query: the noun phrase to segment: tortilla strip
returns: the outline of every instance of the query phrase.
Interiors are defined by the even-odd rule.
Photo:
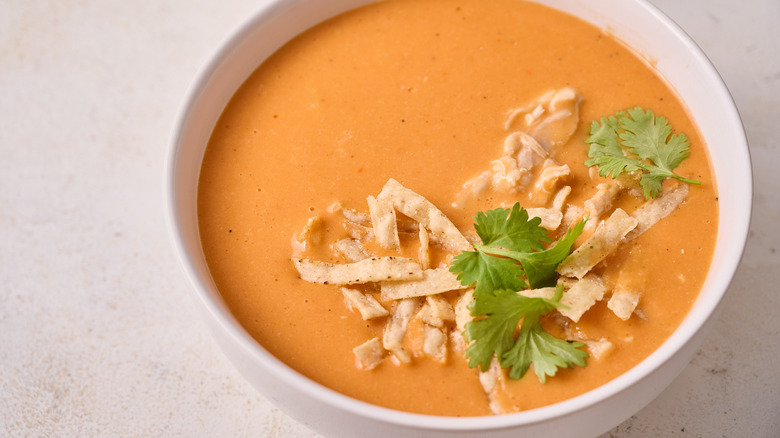
[[[444,327],[445,321],[455,321],[455,316],[453,308],[443,296],[439,295],[430,295],[426,297],[426,301],[423,305],[417,316],[426,324],[440,328]]]
[[[612,351],[614,347],[613,343],[605,338],[602,338],[598,340],[583,340],[587,347],[591,357],[596,360],[600,360]]]
[[[372,196],[368,196],[367,200],[371,222],[377,243],[383,248],[392,250],[396,250],[400,249],[400,243],[396,221],[396,214],[392,204],[389,200],[376,199]]]
[[[640,298],[640,293],[626,289],[618,288],[613,293],[607,304],[608,308],[613,311],[614,314],[623,320],[627,320],[630,318],[637,306]]]
[[[565,305],[569,308],[559,308],[558,312],[576,322],[578,322],[582,315],[598,301],[602,299],[606,291],[606,287],[597,276],[591,274],[586,276],[575,283],[571,288],[564,292],[561,298],[560,303]]]
[[[355,262],[344,264],[336,264],[308,259],[293,258],[292,260],[302,279],[311,283],[346,285],[391,280],[410,280],[423,278],[423,272],[419,265],[413,258],[392,257],[373,257]]]
[[[341,291],[345,298],[349,302],[350,306],[357,309],[364,320],[368,320],[389,315],[389,313],[371,294],[365,294],[358,290],[344,287],[342,287]]]
[[[355,262],[369,258],[370,254],[365,249],[361,242],[357,240],[346,238],[336,241],[333,248],[350,262]]]
[[[385,185],[377,198],[391,200],[396,210],[417,221],[431,233],[431,240],[441,244],[445,249],[457,252],[471,250],[472,246],[448,218],[428,200],[411,190],[406,188],[394,179],[390,179]]]
[[[689,190],[688,184],[681,183],[676,187],[668,192],[664,192],[657,198],[647,201],[634,211],[632,215],[638,222],[636,228],[626,235],[626,240],[631,240],[637,237],[661,220],[673,212],[686,198]]]
[[[529,298],[538,298],[553,299],[556,289],[555,287],[545,287],[543,288],[522,290],[518,292],[522,295]]]
[[[354,348],[353,347],[353,352],[356,357],[356,362],[359,369],[370,370],[376,367],[384,359],[385,351],[379,338],[375,337]]]
[[[584,213],[583,209],[577,205],[567,204],[566,211],[563,216],[562,222],[562,226],[564,230],[568,230],[570,228],[579,220],[583,217]],[[590,223],[590,221],[587,222]]]
[[[615,183],[601,183],[597,185],[598,192],[593,197],[585,201],[583,205],[587,214],[592,217],[599,217],[611,209],[621,189],[619,185]]]
[[[418,258],[421,266],[424,270],[430,268],[430,256],[429,245],[430,245],[428,232],[426,231],[424,227],[420,227],[418,235],[420,243],[420,247],[418,253]]]
[[[546,229],[551,230],[556,230],[562,222],[563,218],[563,214],[561,211],[547,208],[526,208],[530,218],[535,217],[539,217],[541,220],[541,226]]]
[[[465,288],[457,278],[457,276],[449,271],[448,268],[438,268],[434,269],[427,269],[422,271],[422,279],[418,280],[398,281],[384,281],[380,284],[381,290],[381,298],[383,301],[423,296],[433,295],[452,290],[464,289]]]
[[[488,399],[490,409],[494,414],[499,415],[509,412],[504,407],[500,400],[501,390],[503,386],[503,373],[497,359],[494,356],[487,371],[479,371],[479,381]]]
[[[317,215],[309,218],[303,228],[298,235],[296,239],[299,243],[303,244],[303,248],[309,248],[319,244],[321,241],[322,226],[323,220],[321,216]]]
[[[439,363],[445,363],[447,359],[447,336],[441,329],[426,324],[424,327],[424,334],[423,353],[431,357]]]
[[[356,210],[343,207],[340,203],[333,204],[330,208],[341,213],[347,221],[357,224],[364,225],[369,225],[371,221],[370,215]]]
[[[348,236],[354,240],[362,241],[373,240],[373,228],[353,222],[345,220],[342,225]]]
[[[454,309],[443,295],[430,295],[426,297],[426,302],[430,309],[432,316],[443,321],[455,321],[455,316]]]
[[[473,289],[469,288],[464,291],[458,299],[454,306],[455,327],[452,332],[450,337],[452,340],[455,349],[462,353],[466,350],[467,342],[464,333],[465,325],[473,319],[468,305],[473,301]]]
[[[372,225],[370,214],[345,207],[339,202],[335,202],[327,208],[327,211],[334,214],[336,213],[340,213],[349,225],[354,227],[358,226],[367,228]],[[399,233],[417,233],[419,225],[415,221],[401,218],[397,218],[397,223],[396,225]]]
[[[618,207],[609,218],[602,223],[586,241],[558,265],[555,271],[564,276],[582,278],[596,265],[614,251],[626,235],[629,232],[637,226],[637,220],[630,216]]]
[[[387,324],[384,331],[382,342],[384,348],[392,353],[403,363],[411,363],[411,357],[407,351],[403,348],[403,339],[407,331],[408,325],[419,304],[419,298],[411,298],[401,300],[397,303],[390,320]]]

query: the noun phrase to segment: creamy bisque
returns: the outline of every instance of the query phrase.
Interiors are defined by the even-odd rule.
[[[576,396],[619,376],[650,354],[677,328],[696,298],[709,267],[717,229],[717,196],[704,145],[682,102],[649,64],[602,31],[572,17],[535,4],[516,0],[394,0],[373,4],[336,17],[300,35],[263,63],[235,94],[215,128],[204,157],[200,179],[198,212],[204,252],[215,283],[233,314],[260,344],[297,371],[339,392],[381,406],[425,414],[460,416],[491,415],[485,391],[459,351],[451,350],[445,364],[416,355],[408,365],[387,359],[371,371],[357,368],[352,349],[375,336],[381,339],[386,317],[366,321],[348,307],[338,287],[302,281],[291,262],[292,246],[310,216],[322,217],[322,242],[332,242],[347,235],[337,215],[326,211],[336,200],[347,208],[366,212],[366,196],[376,196],[390,177],[429,199],[463,232],[471,231],[475,212],[519,202],[525,207],[538,207],[525,190],[512,196],[495,192],[452,205],[463,184],[487,168],[502,152],[508,112],[551,90],[572,87],[582,96],[577,127],[569,141],[551,151],[552,157],[572,170],[565,183],[573,188],[568,203],[580,206],[597,192],[597,185],[610,180],[593,175],[585,165],[590,121],[639,105],[667,118],[675,130],[689,135],[691,154],[674,172],[703,183],[691,187],[682,206],[599,264],[594,271],[612,283],[619,277],[642,290],[637,313],[624,322],[608,309],[604,298],[569,327],[593,340],[608,339],[614,348],[602,358],[588,357],[587,366],[561,369],[542,385],[531,371],[518,381],[508,381],[499,401],[509,410],[532,409]],[[304,251],[305,257],[339,263],[325,245]],[[614,206],[632,212],[644,200],[622,194]],[[416,256],[414,239],[403,238],[401,255]],[[436,250],[431,263],[439,265],[448,260],[444,251]],[[443,294],[453,302],[457,293]]]

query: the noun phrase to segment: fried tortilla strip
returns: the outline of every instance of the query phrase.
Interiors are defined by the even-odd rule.
[[[355,262],[344,264],[335,264],[309,259],[293,258],[292,260],[302,279],[311,283],[346,285],[392,280],[419,280],[423,278],[423,272],[416,260],[408,258],[392,257],[373,257]]]
[[[381,298],[383,301],[439,294],[440,293],[465,288],[457,278],[455,274],[451,273],[447,268],[436,268],[422,271],[423,278],[419,280],[397,281],[384,281],[380,284],[381,290]]]
[[[373,240],[373,228],[366,226],[353,222],[346,220],[342,224],[348,236],[354,240],[363,241]]]
[[[389,313],[371,294],[365,294],[358,290],[350,288],[342,287],[341,291],[350,306],[357,309],[364,320],[368,320],[389,315]]]
[[[426,324],[424,327],[424,334],[423,353],[431,357],[439,363],[445,363],[447,359],[447,336],[441,329]]]
[[[568,230],[570,228],[578,221],[583,218],[584,212],[582,208],[578,206],[570,204],[567,204],[565,213],[564,213],[562,221],[562,226],[564,230]],[[590,223],[590,220],[587,222]]]
[[[455,327],[451,334],[451,338],[454,346],[461,354],[466,350],[467,344],[466,339],[464,335],[465,325],[473,319],[468,305],[473,301],[473,288],[467,288],[458,299],[454,307]]]
[[[623,320],[628,320],[634,312],[638,304],[640,298],[640,294],[634,291],[628,290],[629,289],[617,288],[613,293],[607,304],[608,308],[613,311],[614,314]]]
[[[497,359],[494,356],[487,371],[479,371],[479,381],[488,399],[490,410],[497,415],[503,414],[508,412],[501,402],[502,389],[503,385],[503,373]]]
[[[426,301],[430,308],[433,316],[444,321],[455,321],[454,309],[443,295],[431,295],[426,297]]]
[[[598,301],[602,299],[606,291],[606,287],[602,282],[599,277],[591,274],[586,276],[579,280],[569,289],[565,292],[561,298],[560,303],[565,305],[569,308],[559,308],[558,312],[576,322],[578,322],[582,315]]]
[[[419,304],[419,298],[410,298],[398,301],[390,320],[386,326],[383,335],[382,344],[385,349],[393,353],[400,362],[409,364],[412,358],[403,346],[403,339],[407,331],[408,325]]]
[[[598,340],[585,340],[583,341],[586,345],[591,357],[596,360],[600,360],[610,353],[614,349],[614,344],[605,338],[602,338]]]
[[[344,238],[335,242],[333,248],[350,262],[355,262],[369,258],[371,256],[364,247],[360,241],[352,239]]]
[[[356,227],[369,228],[372,224],[370,214],[345,207],[339,202],[335,202],[327,208],[328,212],[333,214],[340,213],[347,224],[345,224],[345,228]],[[418,229],[418,223],[409,219],[397,218],[397,223],[396,225],[399,233],[417,233]]]
[[[609,183],[601,183],[597,185],[598,192],[591,198],[585,201],[583,205],[585,214],[589,219],[585,229],[589,230],[598,225],[603,215],[611,210],[620,192],[621,188],[618,184],[611,182]]]
[[[535,217],[539,217],[541,221],[540,225],[544,228],[550,230],[556,230],[561,224],[563,219],[563,215],[561,211],[547,208],[526,208],[530,218]]]
[[[614,251],[626,235],[629,232],[637,226],[637,220],[630,216],[618,207],[609,218],[602,223],[586,241],[558,265],[556,271],[563,276],[582,278],[596,265]]]
[[[448,218],[427,199],[411,190],[406,188],[394,179],[389,179],[378,196],[379,199],[391,200],[395,209],[407,216],[417,221],[429,231],[431,240],[440,244],[446,249],[452,251],[461,251],[470,250],[472,246]]]
[[[676,187],[668,192],[664,192],[657,198],[649,200],[640,206],[632,215],[638,222],[636,228],[626,235],[626,240],[631,240],[637,237],[661,220],[673,212],[677,207],[683,203],[689,191],[688,184],[681,183]]]
[[[417,316],[425,323],[443,329],[445,321],[455,321],[455,316],[453,308],[445,298],[439,294],[426,296],[426,301]]]
[[[522,290],[518,292],[522,295],[529,298],[538,298],[553,299],[556,289],[555,287],[545,287],[542,288]]]
[[[303,245],[304,249],[308,249],[312,247],[320,244],[321,240],[322,226],[323,220],[321,216],[317,215],[309,218],[303,228],[297,236],[296,240]]]
[[[396,250],[400,249],[400,243],[396,219],[396,214],[391,201],[387,200],[374,198],[373,196],[367,196],[368,207],[375,238],[378,244],[383,248],[392,250]]]
[[[379,338],[375,337],[354,348],[353,347],[353,352],[356,357],[356,363],[359,369],[370,370],[374,368],[385,359],[385,351]]]
[[[430,265],[430,247],[429,236],[427,231],[424,227],[420,227],[418,235],[420,243],[420,247],[418,253],[418,258],[423,269],[429,269]]]

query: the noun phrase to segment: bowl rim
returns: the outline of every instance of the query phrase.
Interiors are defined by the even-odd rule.
[[[419,414],[382,407],[347,396],[329,388],[299,373],[278,359],[252,338],[221,302],[204,285],[193,255],[189,251],[181,227],[183,216],[192,212],[183,212],[179,204],[178,167],[183,148],[181,141],[193,110],[210,79],[232,51],[259,21],[283,13],[286,6],[306,0],[271,0],[262,5],[222,43],[196,77],[176,122],[165,169],[166,218],[170,237],[181,266],[204,313],[224,333],[255,361],[262,364],[278,378],[319,401],[355,415],[381,422],[431,430],[448,431],[487,431],[536,424],[584,410],[630,389],[674,356],[700,331],[708,320],[717,313],[744,253],[752,211],[752,196],[753,186],[750,153],[742,122],[733,99],[720,75],[699,46],[670,18],[646,0],[633,0],[634,4],[661,23],[679,42],[686,46],[695,63],[699,64],[708,76],[707,80],[717,86],[711,90],[724,105],[723,110],[728,113],[726,118],[734,124],[732,128],[745,154],[739,172],[747,176],[739,198],[746,213],[737,222],[729,249],[732,255],[714,276],[708,275],[707,284],[716,283],[711,299],[702,302],[700,310],[694,313],[693,309],[669,338],[646,358],[626,372],[606,383],[583,394],[549,405],[515,413],[491,416],[459,417]],[[351,0],[363,4],[371,1]]]

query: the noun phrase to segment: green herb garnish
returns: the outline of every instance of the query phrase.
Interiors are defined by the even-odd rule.
[[[545,249],[545,244],[551,242],[539,218],[529,218],[527,211],[516,203],[511,210],[501,208],[476,214],[474,227],[483,243],[474,245],[475,251],[464,251],[455,257],[449,270],[457,275],[462,284],[475,287],[471,313],[476,319],[466,325],[465,334],[468,341],[473,342],[466,351],[470,367],[478,366],[485,372],[495,354],[503,368],[511,368],[508,375],[515,380],[523,377],[532,363],[539,380],[544,383],[547,376],[554,376],[559,367],[584,366],[587,353],[580,349],[585,344],[558,339],[544,331],[539,318],[563,305],[559,303],[563,292],[562,286],[558,286],[552,299],[524,297],[516,292],[524,289],[554,286],[557,279],[555,268],[569,253],[574,242],[583,230],[585,222],[581,220],[550,248]]]
[[[585,140],[590,146],[588,156],[591,158],[584,163],[588,166],[598,165],[600,175],[615,178],[623,173],[641,172],[640,182],[645,198],[657,197],[662,189],[663,179],[670,177],[690,184],[700,184],[702,182],[681,177],[672,171],[689,155],[689,143],[686,135],[682,133],[671,135],[671,127],[665,117],[656,117],[652,111],[636,107],[625,111],[620,111],[616,115],[602,118],[591,123],[590,136]]]

